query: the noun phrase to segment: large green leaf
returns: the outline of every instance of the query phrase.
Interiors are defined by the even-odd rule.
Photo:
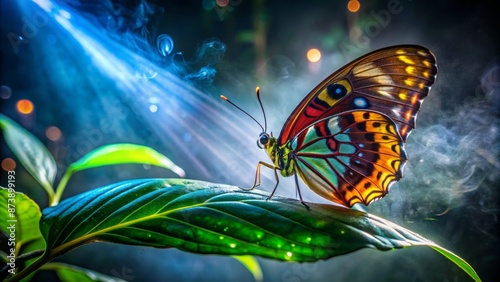
[[[125,280],[118,278],[105,275],[97,272],[72,265],[61,263],[49,263],[40,268],[43,270],[48,270],[55,271],[59,278],[63,282],[121,282],[125,282]]]
[[[3,131],[3,135],[7,144],[12,151],[30,174],[38,181],[47,192],[50,198],[54,196],[53,184],[57,171],[57,167],[54,159],[43,144],[33,135],[24,129],[12,120],[4,115],[0,114],[0,129]]]
[[[45,247],[45,242],[39,230],[39,223],[41,215],[41,212],[38,205],[31,199],[23,193],[17,192],[16,193],[12,186],[11,189],[0,187],[0,218],[2,218],[2,223],[0,227],[1,232],[7,235],[8,241],[8,249],[15,248],[16,257],[37,250],[43,250]]]
[[[255,255],[283,261],[311,262],[355,251],[362,248],[373,248],[385,250],[421,245],[436,247],[436,244],[412,232],[386,220],[363,212],[332,205],[309,203],[309,210],[296,200],[277,197],[267,200],[268,194],[261,192],[246,192],[236,187],[191,180],[169,179],[145,179],[118,183],[93,190],[62,201],[58,206],[46,208],[42,211],[41,231],[48,244],[48,256],[57,256],[77,246],[94,241],[104,241],[127,244],[160,247],[173,247],[195,253],[235,255]],[[477,281],[481,281],[470,265],[456,256],[455,263],[462,262],[460,266]],[[455,256],[450,251],[446,253],[450,256]]]

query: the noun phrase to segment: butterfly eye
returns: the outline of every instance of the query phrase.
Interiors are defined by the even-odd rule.
[[[269,135],[266,133],[261,133],[258,140],[257,144],[260,148],[264,148],[268,143],[269,141]]]
[[[347,94],[347,90],[345,86],[337,83],[326,86],[328,87],[327,88],[327,92],[329,96],[337,100],[343,97]]]

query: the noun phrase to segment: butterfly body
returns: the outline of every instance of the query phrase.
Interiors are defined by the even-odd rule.
[[[269,135],[265,132],[262,132],[259,138],[259,142],[266,151],[274,165],[275,168],[277,168],[282,176],[286,177],[294,175],[296,173],[295,162],[295,157],[294,152],[289,142],[281,146],[277,146],[277,139]],[[264,135],[264,141],[262,138]],[[265,141],[267,138],[267,142]]]
[[[415,45],[399,45],[374,51],[349,63],[325,79],[304,98],[287,119],[278,138],[273,137],[264,131],[259,135],[258,146],[265,149],[274,164],[259,163],[253,188],[260,184],[260,164],[274,169],[277,183],[279,183],[277,171],[283,176],[300,176],[310,189],[327,199],[339,204],[350,207],[357,203],[368,204],[386,195],[392,185],[402,177],[407,158],[404,146],[407,138],[415,126],[417,113],[435,80],[437,73],[436,59],[432,53],[424,47]]]

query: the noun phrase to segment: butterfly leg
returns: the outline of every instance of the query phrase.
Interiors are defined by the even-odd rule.
[[[255,178],[253,186],[249,188],[245,188],[239,187],[242,189],[248,191],[252,190],[257,187],[260,186],[261,183],[260,172],[261,165],[263,165],[275,171],[275,176],[277,181],[279,181],[278,178],[277,171],[276,173],[277,168],[274,166],[270,164],[260,161],[257,166]]]
[[[267,200],[271,199],[275,192],[277,188],[279,183],[279,179],[277,171],[280,169],[276,167],[273,167],[274,172],[276,181],[276,184],[272,192],[267,199]]]
[[[310,209],[310,207],[303,201],[302,196],[300,190],[298,179],[298,178],[297,174],[294,174],[295,179],[296,187],[299,197],[301,203],[308,209]]]

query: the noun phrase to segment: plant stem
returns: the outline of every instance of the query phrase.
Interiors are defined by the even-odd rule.
[[[27,253],[21,255],[16,258],[16,263],[23,263],[28,260],[38,257],[39,257],[46,251],[42,249],[40,250],[38,250]]]
[[[58,204],[64,191],[69,179],[74,172],[70,165],[63,176],[60,181],[56,189],[56,193],[55,195],[50,202],[50,206],[54,206]]]
[[[22,280],[24,278],[51,260],[51,256],[40,256],[39,259],[34,262],[17,274],[3,281],[8,282],[14,282]]]
[[[47,184],[41,183],[42,186],[47,193],[48,197],[48,199],[49,203],[53,202],[55,194],[52,186],[49,185],[51,184]]]
[[[59,263],[55,262],[51,262],[46,264],[41,267],[42,270],[51,270],[56,271],[67,265],[68,264]]]
[[[16,257],[16,264],[20,265],[21,264],[30,259],[38,257],[42,255],[45,251],[46,250],[37,250],[35,251],[20,255],[21,256]],[[6,264],[0,271],[0,278],[3,279],[8,276],[9,263],[7,261]]]

